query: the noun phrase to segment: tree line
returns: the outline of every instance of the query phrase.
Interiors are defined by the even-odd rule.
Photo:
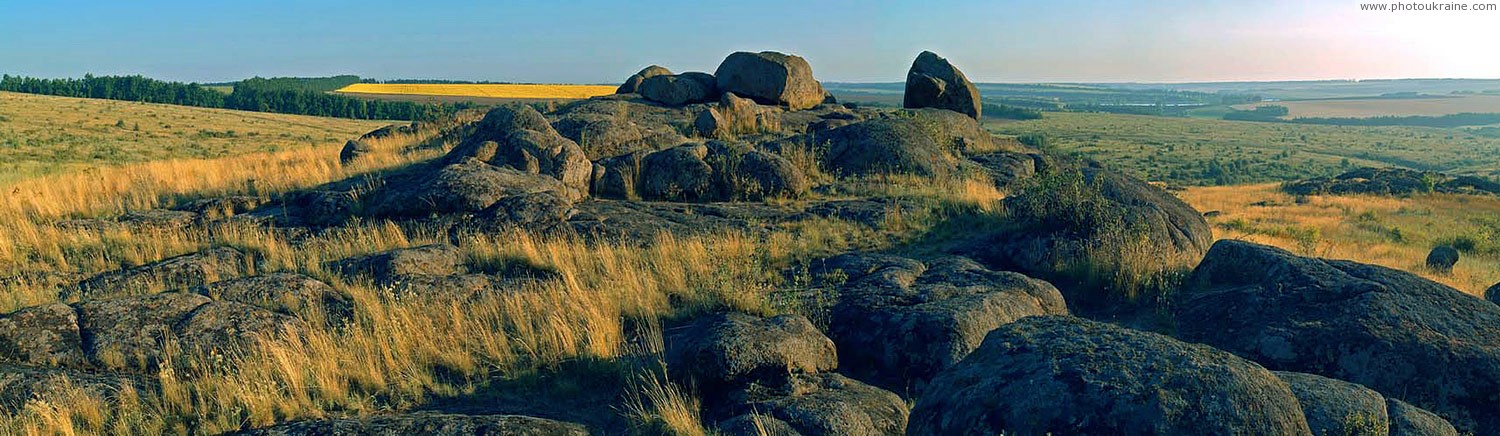
[[[1043,116],[1040,110],[1017,107],[1003,104],[993,104],[987,103],[982,105],[982,112],[984,116],[1004,119],[1021,120],[1032,120],[1041,119]]]
[[[1402,126],[1448,128],[1500,124],[1500,113],[1461,113],[1436,116],[1381,116],[1357,118],[1353,117],[1300,117],[1289,119],[1282,118],[1289,114],[1288,108],[1284,106],[1271,105],[1257,107],[1252,110],[1233,110],[1223,116],[1223,120],[1239,121],[1277,122],[1303,124],[1346,126]]]
[[[438,119],[475,105],[467,103],[444,104],[367,100],[325,93],[359,81],[358,76],[339,76],[328,78],[254,78],[234,83],[233,92],[227,95],[192,83],[169,82],[138,76],[100,76],[86,75],[82,78],[46,79],[0,75],[0,91],[72,97],[93,98],[292,114],[364,119],[421,121]],[[345,84],[333,88],[329,87],[340,83]]]

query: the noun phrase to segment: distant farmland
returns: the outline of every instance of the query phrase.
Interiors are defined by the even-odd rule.
[[[1235,109],[1248,110],[1256,106],[1275,105],[1288,107],[1289,113],[1287,118],[1310,117],[1351,118],[1364,118],[1384,116],[1436,116],[1461,113],[1500,113],[1500,95],[1465,95],[1463,96],[1429,96],[1406,98],[1360,98],[1301,100],[1258,103],[1254,104],[1236,105]]]
[[[602,85],[511,84],[391,84],[357,83],[339,89],[335,92],[356,96],[360,95],[462,97],[468,97],[488,99],[516,99],[535,100],[582,99],[615,93],[616,86]]]

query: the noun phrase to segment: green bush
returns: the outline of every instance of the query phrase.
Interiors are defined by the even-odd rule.
[[[1017,136],[1017,141],[1025,145],[1039,149],[1043,149],[1048,147],[1047,137],[1043,134],[1025,134]]]
[[[1144,297],[1162,299],[1181,282],[1190,266],[1186,260],[1177,258],[1173,251],[1150,240],[1144,227],[1127,216],[1123,205],[1109,198],[1078,169],[1071,168],[1034,177],[1005,203],[1012,231],[1048,233],[1067,241],[1080,241],[1076,246],[1050,246],[1055,268],[1049,278],[1056,283],[1075,282],[1078,289],[1098,293],[1101,297],[1134,303]]]

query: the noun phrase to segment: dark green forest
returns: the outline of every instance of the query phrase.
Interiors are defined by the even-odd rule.
[[[233,91],[227,95],[196,84],[162,81],[141,76],[100,76],[86,75],[82,78],[48,79],[3,75],[0,79],[0,91],[72,97],[94,98],[290,114],[365,119],[419,121],[436,119],[473,106],[465,103],[441,104],[366,100],[326,93],[360,80],[357,76],[339,76],[324,78],[253,78],[234,83]]]
[[[1360,118],[1324,118],[1302,117],[1291,119],[1293,123],[1351,126],[1407,126],[1449,128],[1481,125],[1500,124],[1500,113],[1459,113],[1439,116],[1383,116]]]
[[[1035,120],[1040,119],[1044,116],[1040,110],[1010,106],[1003,104],[991,104],[987,103],[982,105],[982,112],[984,116],[1003,119],[1022,120]]]
[[[1357,118],[1349,117],[1298,117],[1290,119],[1282,119],[1289,114],[1288,107],[1276,105],[1257,106],[1252,110],[1234,110],[1225,114],[1222,119],[1232,121],[1249,121],[1323,125],[1376,127],[1381,126],[1401,126],[1447,128],[1500,124],[1500,113],[1462,113],[1437,116],[1382,116]]]

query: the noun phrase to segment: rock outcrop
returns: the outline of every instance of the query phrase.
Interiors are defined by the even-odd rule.
[[[1048,283],[1015,273],[991,271],[968,259],[951,257],[926,262],[886,255],[864,254],[847,254],[825,260],[812,272],[815,277],[841,277],[845,279],[838,290],[837,304],[830,308],[829,334],[837,344],[844,372],[899,392],[917,392],[927,380],[957,363],[980,344],[989,331],[1027,316],[1068,314],[1060,293]]]
[[[599,98],[579,101],[563,106],[554,114],[554,127],[561,135],[576,142],[590,158],[597,160],[618,156],[634,152],[649,152],[688,142],[676,126],[689,116],[686,109],[666,107],[634,101]]]
[[[1311,434],[1298,401],[1286,384],[1263,367],[1225,352],[1163,336],[1076,318],[1050,316],[1026,318],[992,331],[982,345],[956,366],[937,376],[919,398],[911,416],[909,434]]]
[[[617,88],[616,93],[621,94],[637,93],[642,83],[647,79],[658,76],[669,75],[673,74],[669,70],[663,67],[655,65],[651,65],[634,74],[628,78]]]
[[[336,324],[344,321],[353,315],[353,302],[350,296],[340,292],[323,282],[298,273],[280,272],[223,281],[193,288],[193,292],[219,301],[232,302],[250,305],[281,314],[295,316],[308,313],[320,312],[324,320]]]
[[[1314,178],[1285,183],[1281,190],[1294,195],[1350,195],[1357,194],[1380,195],[1407,195],[1432,192],[1466,194],[1484,194],[1489,195],[1500,194],[1500,184],[1483,178],[1471,176],[1453,176],[1436,172],[1428,172],[1398,168],[1366,168],[1354,169],[1334,177]]]
[[[707,144],[691,143],[651,153],[634,153],[600,161],[601,173],[594,184],[595,195],[608,198],[659,200],[689,202],[736,200],[757,200],[765,198],[796,197],[808,189],[809,185],[802,171],[780,156],[755,149],[744,144],[735,144],[713,141]]]
[[[1387,407],[1390,424],[1389,431],[1389,436],[1458,436],[1459,432],[1451,423],[1432,413],[1396,399],[1388,399]]]
[[[233,248],[219,247],[200,252],[182,255],[135,267],[104,273],[85,280],[76,286],[76,295],[84,299],[96,299],[132,295],[140,295],[162,290],[199,286],[223,280],[241,277],[251,260],[243,253]]]
[[[835,373],[792,375],[783,382],[767,384],[755,383],[731,393],[730,397],[735,399],[730,411],[740,413],[722,424],[722,428],[744,428],[747,423],[752,425],[757,416],[768,419],[776,426],[807,436],[864,435],[896,435],[905,434],[908,416],[906,403],[894,393],[876,388]]]
[[[719,95],[715,77],[706,73],[696,72],[689,72],[676,75],[661,75],[648,78],[643,81],[639,88],[639,93],[646,99],[670,106],[682,106],[688,104],[709,102],[718,99]]]
[[[825,93],[821,85],[814,79],[810,65],[802,57],[767,51],[758,53],[738,52],[729,55],[718,67],[713,75],[716,79],[717,87],[721,92],[732,92],[740,96],[752,99],[762,104],[787,106],[791,111],[813,108],[823,101]]]
[[[837,368],[839,360],[833,342],[803,317],[792,315],[762,318],[736,313],[705,315],[687,325],[670,330],[665,340],[665,353],[668,368],[686,384],[698,386],[703,396],[705,417],[732,435],[755,430],[755,424],[778,426],[791,434],[815,435],[878,434],[902,434],[906,426],[907,413],[905,403],[895,394],[831,372]]]
[[[504,105],[491,110],[479,123],[477,132],[451,151],[445,160],[449,163],[459,163],[472,159],[500,167],[508,167],[525,173],[546,175],[561,182],[571,200],[587,196],[592,164],[579,145],[558,133],[544,117],[532,107],[525,105]]]
[[[1426,266],[1433,271],[1445,274],[1449,274],[1460,259],[1460,252],[1456,249],[1450,246],[1438,246],[1431,250],[1426,259]]]
[[[945,59],[929,51],[923,51],[914,61],[907,75],[903,103],[905,108],[934,108],[951,110],[976,119],[980,118],[982,109],[980,95],[975,85],[966,78],[964,74]]]
[[[76,312],[68,305],[54,303],[22,309],[0,317],[0,362],[16,363],[38,366],[80,367],[86,365],[86,360]]]
[[[436,244],[416,247],[397,249],[349,258],[327,264],[328,269],[341,273],[351,278],[367,277],[381,284],[393,284],[411,276],[447,276],[461,274],[465,271],[461,254],[457,248],[446,244]]]
[[[1406,272],[1345,261],[1304,258],[1279,249],[1240,241],[1218,241],[1194,272],[1175,302],[1175,323],[1180,337],[1231,351],[1273,369],[1311,373],[1359,384],[1440,414],[1462,430],[1482,434],[1500,432],[1500,405],[1495,396],[1500,390],[1500,318],[1500,307]]]
[[[215,302],[201,295],[179,292],[170,292],[152,295],[82,302],[75,306],[83,349],[91,364],[100,367],[114,369],[148,370],[166,357],[167,341],[175,339],[180,349],[205,351],[254,345],[259,337],[299,333],[305,326],[294,318],[239,303]]]
[[[568,198],[577,198],[579,190],[568,188],[552,177],[542,176],[507,167],[502,168],[474,159],[468,159],[431,171],[417,171],[387,178],[385,187],[367,201],[366,214],[384,217],[417,217],[434,214],[476,212],[489,207],[501,199],[510,196],[543,192],[549,192]]]
[[[958,161],[951,150],[944,147],[923,129],[921,124],[913,120],[898,118],[890,118],[865,121],[812,134],[810,144],[828,144],[829,149],[824,161],[826,166],[839,173],[853,176],[868,175],[907,174],[932,177],[948,175],[956,170]]]
[[[828,146],[824,165],[836,172],[848,175],[906,174],[931,177],[951,174],[958,170],[962,155],[971,150],[994,148],[994,138],[972,119],[951,111],[932,109],[917,109],[902,111],[863,121],[855,121],[856,116],[839,116],[832,119],[847,121],[845,125],[824,130],[815,129],[797,141]]]
[[[1387,434],[1390,425],[1385,398],[1377,392],[1356,384],[1310,374],[1283,372],[1275,372],[1289,387],[1301,405],[1309,427],[1313,435],[1357,435],[1380,436]]]
[[[373,148],[367,143],[361,140],[349,140],[341,150],[339,156],[341,165],[348,165],[356,161],[362,157],[373,152]]]
[[[838,362],[834,344],[804,317],[785,315],[765,319],[737,313],[726,313],[700,317],[692,323],[669,332],[665,341],[668,368],[680,372],[683,378],[705,389],[716,389],[752,381],[785,378],[792,374],[810,374],[835,370]]]
[[[1125,256],[1134,256],[1131,274],[1174,274],[1176,270],[1190,268],[1207,250],[1213,238],[1209,227],[1202,214],[1165,190],[1129,176],[1090,164],[1075,168],[1066,163],[1050,163],[1051,167],[1030,179],[1002,202],[1009,215],[1009,227],[986,236],[973,238],[971,244],[959,251],[989,265],[1010,269],[1053,280],[1067,295],[1075,310],[1089,311],[1121,301],[1128,290],[1095,287],[1069,272],[1084,268],[1124,268]]]

